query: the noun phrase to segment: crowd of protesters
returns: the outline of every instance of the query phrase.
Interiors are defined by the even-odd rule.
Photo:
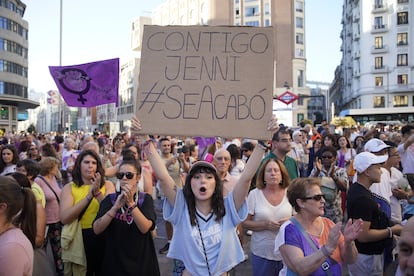
[[[4,264],[19,253],[26,264],[14,272],[9,266],[0,267],[0,275],[50,275],[50,271],[60,275],[160,275],[153,239],[156,235],[154,199],[163,199],[168,241],[158,252],[174,259],[173,275],[221,275],[230,271],[239,263],[251,258],[253,275],[324,275],[328,271],[333,275],[340,275],[346,264],[349,275],[378,275],[395,270],[400,256],[405,255],[404,265],[400,265],[397,273],[414,273],[414,263],[399,246],[410,247],[410,241],[400,238],[401,230],[414,213],[414,125],[390,126],[380,124],[370,128],[334,128],[325,122],[317,128],[309,124],[291,129],[282,125],[269,127],[273,134],[271,141],[260,141],[243,138],[221,139],[141,135],[139,121],[134,121],[133,134],[123,133],[113,137],[96,132],[91,135],[73,133],[64,137],[58,133],[9,135],[2,138],[0,148],[0,176],[18,179],[27,178],[27,186],[11,178],[0,183],[0,246],[20,243],[23,250],[9,253],[0,248],[0,263]],[[243,252],[243,235],[251,234],[251,257]],[[23,231],[10,236],[18,227]],[[20,190],[23,196],[15,195]]]

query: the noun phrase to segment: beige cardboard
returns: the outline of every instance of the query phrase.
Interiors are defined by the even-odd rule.
[[[247,27],[233,26],[229,27],[187,26],[153,26],[146,25],[144,29],[136,112],[143,125],[142,133],[150,134],[194,136],[248,137],[258,139],[267,139],[271,138],[266,126],[272,114],[273,74],[273,33],[271,28]]]

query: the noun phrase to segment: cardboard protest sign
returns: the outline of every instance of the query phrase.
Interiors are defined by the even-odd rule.
[[[144,28],[136,112],[143,125],[142,133],[171,135],[200,136],[244,137],[260,139],[269,139],[271,134],[265,129],[272,114],[273,74],[273,33],[271,28],[248,27],[168,26],[146,26]]]

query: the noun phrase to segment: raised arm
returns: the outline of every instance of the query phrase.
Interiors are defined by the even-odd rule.
[[[258,143],[255,147],[250,157],[248,162],[247,162],[243,172],[240,177],[234,189],[233,194],[235,206],[237,210],[241,207],[245,200],[247,196],[250,186],[250,184],[260,164],[266,149],[266,146],[259,140]],[[276,131],[278,126],[276,117],[272,116],[271,120],[268,123],[267,129],[272,133]]]
[[[152,167],[154,171],[155,175],[159,180],[161,188],[167,199],[172,206],[174,206],[176,194],[175,187],[175,182],[169,174],[166,167],[164,162],[159,155],[153,143],[154,142],[149,142],[144,145],[144,150]]]

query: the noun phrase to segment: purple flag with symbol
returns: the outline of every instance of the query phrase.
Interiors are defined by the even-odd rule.
[[[60,93],[68,106],[77,107],[92,107],[104,104],[114,103],[118,106],[119,69],[119,58],[106,60],[83,64],[68,66],[49,66],[49,70],[57,86]]]

